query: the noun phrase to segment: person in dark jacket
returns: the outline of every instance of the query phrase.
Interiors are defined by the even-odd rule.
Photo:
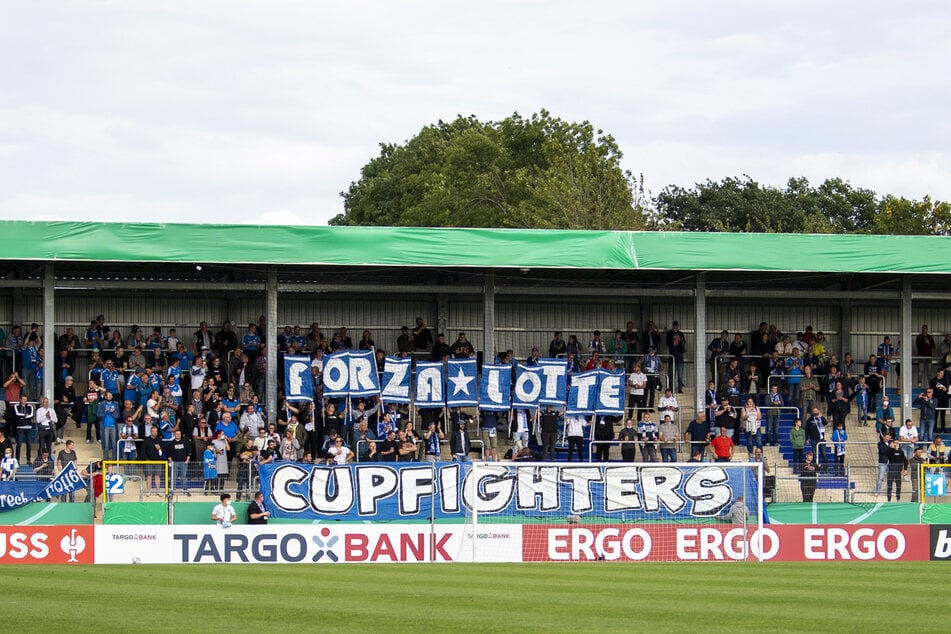
[[[888,446],[888,465],[886,497],[887,501],[891,501],[893,484],[895,489],[895,500],[900,502],[902,477],[908,473],[908,460],[901,448],[898,439],[892,439]]]
[[[633,424],[633,420],[629,418],[625,422],[624,428],[622,428],[618,434],[617,440],[621,442],[620,446],[622,459],[625,462],[634,462],[636,458],[636,451],[637,447],[638,433]]]
[[[812,451],[806,452],[804,461],[800,466],[800,472],[799,476],[803,502],[813,502],[814,496],[817,486],[819,474],[821,470],[821,465],[813,461],[814,455]]]

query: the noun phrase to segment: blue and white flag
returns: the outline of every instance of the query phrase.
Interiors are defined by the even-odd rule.
[[[304,356],[296,356],[284,355],[284,387],[286,400],[292,402],[313,401],[314,396],[310,357]]]
[[[538,399],[539,405],[550,405],[558,407],[564,407],[567,397],[567,391],[568,365],[566,359],[550,358],[541,358],[538,366],[542,379],[542,391]]]
[[[373,396],[380,393],[379,379],[376,370],[373,352],[369,351],[343,351],[331,355],[325,359],[323,372],[324,397],[334,398],[350,396],[355,398]]]
[[[349,351],[349,396],[356,398],[380,395],[380,383],[377,371],[374,352],[370,350],[363,351]]]
[[[446,377],[446,404],[450,407],[478,406],[477,359],[449,359]]]
[[[323,398],[335,398],[346,397],[349,392],[349,350],[324,356],[323,377]]]
[[[382,399],[386,402],[405,404],[411,403],[411,381],[412,359],[387,356],[384,363],[384,368],[382,376]]]
[[[566,410],[567,415],[591,415],[594,411],[598,388],[598,370],[591,370],[573,375],[571,384],[568,394]]]
[[[423,409],[441,408],[445,406],[445,382],[442,362],[421,362],[416,363],[416,382],[415,407]]]
[[[484,410],[491,411],[506,411],[511,409],[511,383],[512,366],[507,364],[483,364],[482,373],[479,407]]]
[[[512,407],[515,409],[533,409],[537,408],[540,397],[543,391],[543,376],[541,370],[541,366],[527,366],[519,363],[516,370],[516,377],[512,399]]]
[[[602,368],[597,370],[598,378],[597,398],[594,407],[594,413],[600,416],[624,416],[624,397],[625,375],[623,370],[618,369],[614,371]]]
[[[23,482],[19,481],[0,482],[0,512],[7,511],[35,502],[44,502],[56,497],[82,489],[87,488],[87,484],[71,461],[57,476],[50,481]]]

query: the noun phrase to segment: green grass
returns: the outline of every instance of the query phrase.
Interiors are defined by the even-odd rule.
[[[310,566],[306,565],[48,566],[5,566],[0,569],[4,582],[3,621],[5,631],[131,632],[152,631],[365,631],[461,632],[480,631],[713,632],[757,631],[881,632],[946,630],[951,578],[942,563],[779,563],[641,564],[600,562],[583,564],[421,564]]]

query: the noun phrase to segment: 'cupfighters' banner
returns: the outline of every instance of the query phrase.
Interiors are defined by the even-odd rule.
[[[87,488],[87,483],[80,475],[73,463],[69,463],[57,476],[50,481],[22,482],[23,481],[4,482],[0,483],[0,512],[11,510],[35,502],[44,502],[56,497],[82,489]]]
[[[462,463],[377,463],[329,467],[283,462],[260,466],[261,487],[273,517],[306,520],[361,520],[388,521],[402,519],[463,518],[475,508],[482,517],[487,515],[560,519],[568,515],[591,515],[616,521],[710,518],[725,514],[737,497],[743,495],[749,508],[754,508],[758,497],[751,469],[737,464],[728,469],[715,465],[579,465],[575,466],[495,464],[481,468],[475,478],[471,465]]]

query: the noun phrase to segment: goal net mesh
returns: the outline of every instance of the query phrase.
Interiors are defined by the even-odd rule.
[[[473,463],[463,483],[468,533],[472,538],[473,561],[493,561],[491,535],[505,525],[521,527],[523,561],[598,561],[759,560],[758,538],[764,521],[761,463],[689,463],[685,464],[635,463],[587,463],[570,465],[547,463],[479,463]]]

